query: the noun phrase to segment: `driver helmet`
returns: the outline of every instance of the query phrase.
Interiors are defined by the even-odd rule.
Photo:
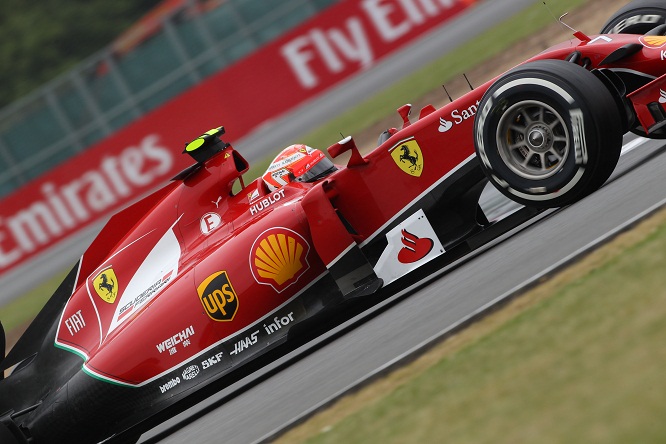
[[[272,162],[263,176],[263,179],[271,192],[293,181],[304,182],[313,182],[326,176],[337,169],[330,160],[319,150],[315,149],[303,144],[295,144],[284,149]]]

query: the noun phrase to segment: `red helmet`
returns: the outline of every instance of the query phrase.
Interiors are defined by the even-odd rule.
[[[295,144],[284,149],[272,162],[263,176],[264,181],[271,191],[273,191],[293,181],[310,182],[317,180],[326,176],[337,169],[332,162],[321,151],[302,144]]]

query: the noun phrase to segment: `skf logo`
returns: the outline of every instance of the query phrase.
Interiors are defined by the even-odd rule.
[[[271,286],[279,293],[298,280],[309,267],[306,257],[309,251],[309,245],[302,236],[291,230],[279,227],[270,229],[261,234],[255,241],[252,247],[250,257],[250,265],[254,278],[258,283]]]
[[[197,291],[202,304],[206,312],[210,318],[216,321],[232,321],[238,309],[238,298],[225,271],[219,271],[209,276],[197,287]]]
[[[96,276],[93,281],[94,289],[101,299],[108,303],[113,304],[116,299],[118,291],[118,281],[114,271],[112,268],[108,268]]]
[[[410,139],[399,143],[390,150],[392,158],[401,170],[412,176],[419,177],[421,176],[423,168],[423,156],[420,148],[416,140]]]
[[[651,36],[646,35],[639,37],[639,40],[645,47],[653,49],[658,49],[664,47],[666,44],[666,36]]]

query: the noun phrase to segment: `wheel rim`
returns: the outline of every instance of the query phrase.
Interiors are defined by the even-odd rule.
[[[566,122],[557,111],[543,102],[531,101],[522,101],[511,106],[502,116],[499,123],[497,133],[497,144],[502,160],[511,171],[524,178],[532,180],[544,179],[552,176],[562,169],[570,152],[569,136]]]

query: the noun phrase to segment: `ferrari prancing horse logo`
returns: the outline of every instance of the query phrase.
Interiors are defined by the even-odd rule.
[[[400,169],[411,176],[420,177],[423,169],[423,156],[420,148],[415,139],[408,139],[397,144],[390,150],[392,158]]]
[[[113,268],[108,268],[100,273],[94,278],[93,283],[94,289],[101,299],[108,303],[113,304],[116,299],[118,291],[118,281]]]

